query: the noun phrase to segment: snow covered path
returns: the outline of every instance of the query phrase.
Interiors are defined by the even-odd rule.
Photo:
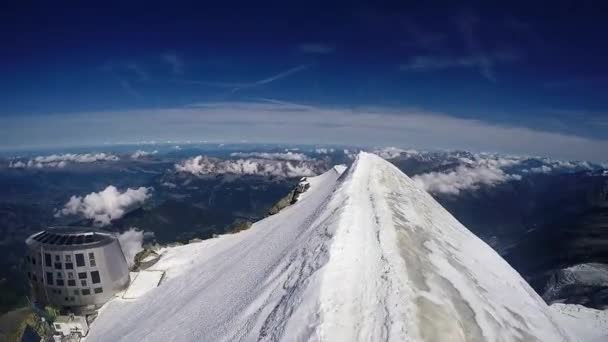
[[[310,180],[311,188],[296,204],[255,224],[247,231],[188,245],[166,249],[162,258],[153,268],[166,271],[166,282],[134,301],[114,300],[106,305],[93,325],[87,341],[472,341],[559,341],[574,340],[555,323],[554,313],[517,273],[488,246],[467,230],[429,195],[391,164],[374,155],[362,153],[342,178],[338,168]]]

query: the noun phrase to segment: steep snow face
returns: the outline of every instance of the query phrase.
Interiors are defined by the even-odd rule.
[[[388,340],[433,341],[560,341],[568,339],[554,322],[545,303],[514,270],[489,247],[465,228],[430,196],[396,168],[373,155],[361,154],[336,197],[341,197],[343,210],[330,252],[330,262],[325,266],[321,290],[320,303],[322,322],[317,329],[326,340]]]
[[[116,299],[105,305],[93,325],[87,341],[277,341],[564,341],[570,339],[556,324],[549,308],[518,274],[488,246],[473,235],[423,190],[391,164],[372,154],[361,153],[351,168],[340,178],[341,169],[335,168],[320,176],[310,179],[311,187],[296,204],[255,224],[247,231],[188,245],[164,249],[162,259],[152,268],[166,271],[166,279],[159,287],[132,301]]]

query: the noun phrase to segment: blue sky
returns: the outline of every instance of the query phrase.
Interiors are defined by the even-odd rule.
[[[339,117],[327,121],[336,128],[316,137],[314,129],[304,142],[416,145],[435,145],[429,148],[461,148],[601,159],[608,135],[608,46],[605,42],[607,9],[600,2],[574,2],[527,3],[496,6],[483,2],[460,6],[435,4],[383,6],[358,1],[335,7],[313,3],[280,7],[232,3],[224,7],[160,5],[146,8],[139,4],[73,8],[60,6],[61,2],[2,8],[0,22],[3,47],[0,57],[0,143],[3,148],[55,145],[74,145],[150,139],[279,141],[270,126],[261,128],[265,117],[260,111],[260,103],[285,112],[280,121],[284,128],[292,131],[302,125],[299,115],[317,116],[320,112]],[[527,146],[468,139],[461,133],[472,127],[490,127],[506,134],[515,129],[539,133]],[[398,120],[404,136],[385,134],[377,127],[364,130],[369,121],[348,125],[348,112],[356,123],[360,112],[369,110]],[[220,104],[227,123],[209,122],[210,112],[191,109]],[[427,123],[449,122],[460,119],[453,136],[442,127],[435,131]],[[564,137],[559,151],[544,142],[544,133]],[[243,117],[240,110],[249,103],[258,116]],[[414,115],[427,131],[405,125]],[[584,139],[586,143],[572,149],[568,139]],[[411,139],[413,130],[420,136],[415,140]]]

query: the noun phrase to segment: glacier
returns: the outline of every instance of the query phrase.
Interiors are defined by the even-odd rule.
[[[350,168],[336,167],[320,176],[309,178],[310,187],[295,204],[255,224],[248,230],[182,246],[163,248],[161,260],[150,269],[166,272],[162,285],[133,300],[115,298],[103,306],[85,341],[463,341],[578,341],[577,329],[585,331],[584,341],[607,341],[606,313],[567,306],[548,306],[519,275],[492,249],[469,231],[414,182],[390,163],[375,155],[361,152]]]

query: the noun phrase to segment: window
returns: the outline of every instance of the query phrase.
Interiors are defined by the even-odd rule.
[[[95,288],[94,291],[94,293],[98,294],[103,292],[103,289],[101,288]]]
[[[91,267],[95,267],[96,265],[95,256],[94,258],[94,253],[89,253],[89,263]]]
[[[85,266],[84,255],[82,254],[75,254],[76,262],[77,267],[81,267]]]
[[[85,280],[81,280],[81,286],[86,287],[87,285],[87,281]]]
[[[32,280],[35,282],[37,282],[37,276],[34,274],[32,274]]]
[[[69,285],[67,286],[76,286],[76,281],[72,279],[73,280],[68,280],[67,284]]]
[[[33,278],[31,276],[31,273],[29,272],[27,272],[27,278],[29,279]]]
[[[62,327],[61,324],[56,324],[58,323],[54,324],[55,328],[57,331],[61,331]]]
[[[82,295],[90,295],[90,289],[82,289]]]
[[[68,279],[74,279],[74,274],[75,273],[71,272],[66,273],[68,274]]]
[[[65,299],[64,297],[65,301],[69,301],[69,297],[65,297]]]
[[[81,272],[79,273],[78,274],[78,278],[81,279],[87,279],[87,273],[85,272]]]
[[[29,263],[31,262],[31,259],[29,255],[27,256],[26,257],[26,262]]]
[[[73,263],[65,263],[65,268],[68,269],[73,269]]]
[[[68,262],[72,262],[72,260],[71,255],[65,255],[65,261]]]
[[[55,255],[55,260],[56,262],[60,262],[60,255]]]
[[[100,276],[98,271],[93,271],[92,273],[91,271],[91,275],[92,283],[95,284],[100,283]]]
[[[62,264],[59,262],[58,262],[54,264],[54,268],[59,270],[62,269]]]
[[[31,258],[32,265],[36,265],[36,258],[34,257]]]
[[[51,272],[46,272],[46,277],[48,286],[49,285],[53,285],[53,273]]]
[[[79,295],[80,291],[79,293],[79,289],[76,289],[72,292],[74,292],[74,295]]]
[[[50,267],[52,266],[52,261],[51,256],[52,255],[45,253],[45,266]]]
[[[64,286],[65,284],[63,279],[57,279],[56,281],[56,285],[59,286]]]

